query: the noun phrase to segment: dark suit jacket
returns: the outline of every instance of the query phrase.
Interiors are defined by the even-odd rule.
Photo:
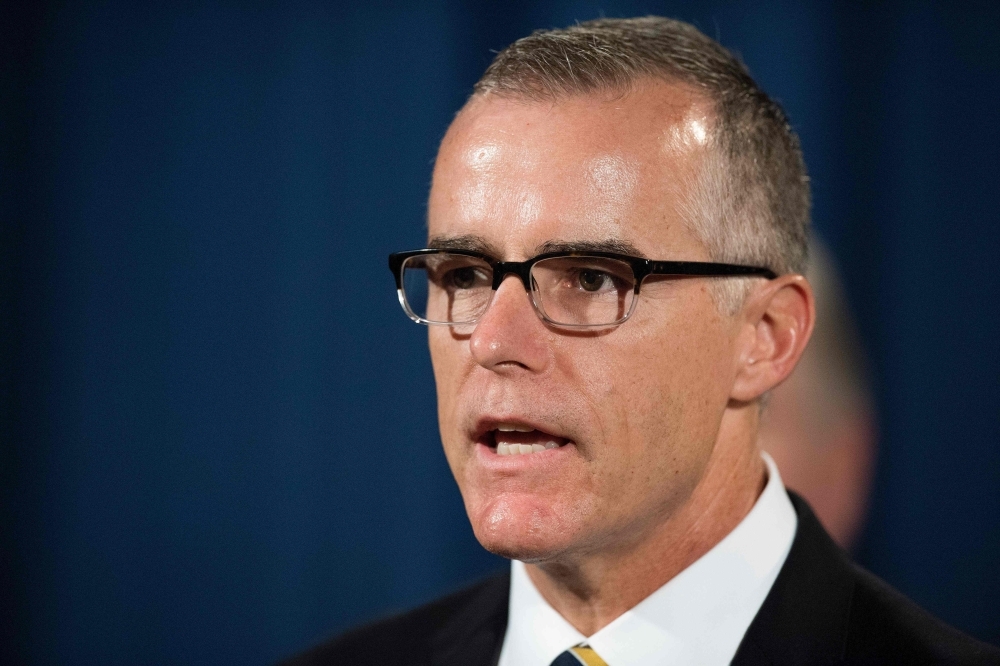
[[[798,527],[789,555],[763,605],[745,635],[732,664],[740,666],[762,664],[784,665],[857,664],[1000,664],[1000,650],[977,641],[940,622],[872,574],[852,563],[846,554],[835,545],[803,500],[790,492],[798,517]],[[507,623],[509,577],[506,573],[402,615],[357,629],[286,662],[284,666],[364,665],[393,666],[496,666]]]

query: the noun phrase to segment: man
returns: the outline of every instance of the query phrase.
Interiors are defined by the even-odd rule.
[[[421,664],[505,666],[802,663],[1000,663],[997,652],[941,624],[846,559],[801,500],[785,492],[776,466],[757,449],[762,398],[793,371],[814,326],[813,294],[804,276],[810,194],[797,140],[781,111],[728,52],[687,24],[653,17],[630,20],[599,20],[523,38],[498,55],[441,142],[429,197],[429,247],[390,258],[405,311],[428,328],[443,445],[476,535],[486,549],[512,559],[512,572],[398,617],[352,632],[296,659],[295,664]]]

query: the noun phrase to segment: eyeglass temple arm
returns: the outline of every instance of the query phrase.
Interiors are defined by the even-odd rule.
[[[770,279],[775,279],[778,275],[768,268],[732,264],[708,262],[658,261],[648,261],[646,274],[719,277],[736,276],[758,276]]]

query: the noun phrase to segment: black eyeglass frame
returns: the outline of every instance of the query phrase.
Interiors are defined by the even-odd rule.
[[[530,270],[538,262],[553,258],[576,257],[591,257],[617,260],[630,265],[635,279],[634,294],[639,295],[642,281],[650,275],[659,275],[683,277],[761,277],[774,280],[778,275],[769,268],[724,263],[687,261],[659,261],[612,252],[594,251],[556,251],[539,254],[524,261],[499,261],[484,253],[475,250],[426,248],[389,254],[388,261],[389,267],[394,276],[401,304],[408,315],[418,323],[442,325],[458,325],[472,322],[432,322],[419,317],[410,311],[403,299],[403,268],[406,260],[416,256],[439,254],[452,254],[477,258],[489,264],[493,272],[492,291],[497,291],[507,275],[513,274],[519,277],[527,293],[532,295]],[[584,326],[564,324],[550,320],[543,312],[538,312],[544,319],[557,326],[588,329],[591,325]],[[631,315],[635,302],[632,307],[622,320],[607,325],[617,325],[624,322]]]

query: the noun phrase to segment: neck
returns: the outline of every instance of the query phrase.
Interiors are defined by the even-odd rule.
[[[709,551],[736,527],[750,511],[762,491],[766,481],[766,468],[755,443],[757,405],[747,405],[727,410],[717,442],[701,480],[684,504],[651,528],[643,538],[625,548],[613,548],[526,566],[530,578],[545,600],[583,635],[590,636],[636,605]]]

